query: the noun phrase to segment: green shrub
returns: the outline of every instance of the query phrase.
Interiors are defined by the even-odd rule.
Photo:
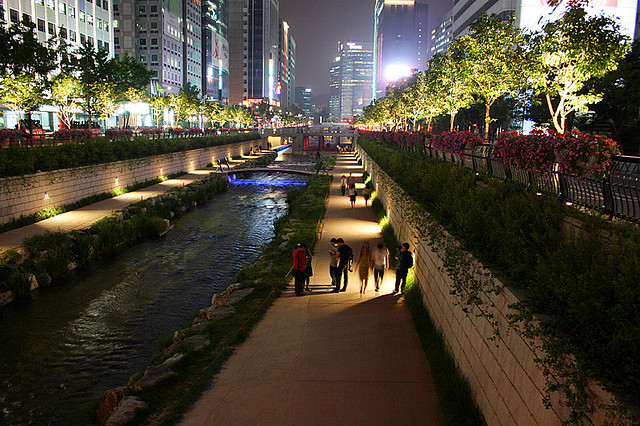
[[[89,265],[93,257],[92,237],[84,233],[76,232],[73,234],[71,247],[73,255],[82,269],[86,269]]]
[[[44,256],[43,263],[48,274],[55,280],[60,278],[68,272],[70,263],[72,259],[72,254],[70,248],[65,244],[50,248]]]
[[[49,231],[44,233],[28,237],[24,239],[22,245],[33,256],[38,256],[41,252],[46,251],[67,243],[69,239],[69,235],[67,233],[59,232],[51,232]]]
[[[144,223],[144,235],[148,238],[157,238],[160,234],[166,230],[166,225],[165,220],[157,216],[147,217]]]
[[[22,270],[15,270],[11,276],[8,282],[8,287],[10,291],[12,291],[16,300],[24,300],[30,297],[30,283],[29,274]]]
[[[367,137],[359,137],[359,143],[375,162],[483,263],[504,273],[509,285],[526,289],[530,298],[527,306],[535,312],[553,318],[542,325],[555,343],[577,358],[583,371],[592,372],[610,388],[614,389],[636,404],[640,402],[640,364],[636,360],[640,347],[640,287],[638,281],[640,270],[640,230],[628,224],[607,223],[596,217],[581,214],[550,197],[542,196],[517,184],[476,175],[462,166],[428,158],[421,154],[392,148]],[[583,224],[582,230],[572,236],[563,231],[563,221],[568,216],[579,217]]]

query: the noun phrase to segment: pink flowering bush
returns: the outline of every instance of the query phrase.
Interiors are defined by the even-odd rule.
[[[451,132],[447,131],[439,134],[433,135],[431,139],[433,148],[453,154],[459,155],[463,154],[465,150],[472,149],[479,144],[484,142],[480,134],[467,131],[457,131]]]
[[[518,170],[537,173],[544,173],[552,170],[556,159],[556,148],[561,145],[562,135],[555,132],[545,132],[540,130],[536,130],[527,136],[521,135],[517,132],[501,133],[494,148],[492,156],[504,167],[511,165],[515,166]]]
[[[119,141],[126,140],[130,140],[133,136],[133,131],[129,129],[109,129],[105,131],[105,136],[113,141],[121,140]]]
[[[558,169],[560,173],[572,174],[579,176],[597,176],[607,172],[613,161],[613,157],[620,154],[617,142],[605,136],[575,131],[571,134],[566,133],[562,139],[562,145],[556,149],[556,159],[558,163]]]
[[[546,132],[538,130],[528,135],[520,135],[515,132],[501,134],[493,151],[493,157],[504,167],[511,165],[515,166],[518,170],[539,173],[552,171],[556,162],[560,173],[582,177],[599,175],[606,172],[610,166],[614,156],[620,153],[616,142],[605,136],[577,132],[562,134],[552,131]]]
[[[0,145],[2,146],[23,145],[27,143],[31,140],[31,136],[28,132],[24,130],[4,129],[0,129]]]
[[[164,131],[160,128],[144,128],[140,130],[140,133],[143,135],[159,135]]]
[[[185,130],[181,128],[169,128],[168,131],[171,135],[177,136],[181,136],[185,134]]]
[[[195,136],[200,135],[203,133],[202,129],[198,128],[190,128],[188,129],[187,130],[187,134],[191,136]]]
[[[53,132],[52,139],[57,142],[79,142],[92,137],[93,135],[92,131],[85,129],[63,129]]]

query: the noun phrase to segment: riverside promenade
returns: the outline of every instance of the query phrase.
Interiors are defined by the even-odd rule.
[[[358,189],[362,194],[362,170],[351,153],[338,156],[322,231],[313,260],[314,275],[311,280],[312,292],[302,297],[294,297],[292,283],[228,361],[210,390],[206,391],[182,420],[182,425],[368,425],[439,425],[437,400],[428,365],[408,311],[401,297],[393,295],[395,272],[387,271],[382,289],[376,294],[372,274],[365,294],[359,294],[360,283],[356,272],[350,273],[347,291],[343,293],[331,293],[329,273],[329,239],[341,237],[353,248],[356,260],[364,241],[376,242],[380,235],[380,230],[370,207],[365,208],[363,198],[359,195],[355,209],[350,207],[349,198],[340,194],[340,176],[352,173],[359,182]]]
[[[24,239],[31,236],[48,232],[67,232],[87,228],[99,220],[113,213],[139,201],[160,195],[168,191],[172,188],[184,186],[208,176],[210,172],[219,171],[217,167],[203,169],[199,169],[172,179],[167,180],[147,187],[118,196],[100,201],[41,221],[0,234],[0,252],[19,247]],[[245,156],[241,159],[230,160],[230,168],[241,167],[245,161],[258,158],[260,156]]]

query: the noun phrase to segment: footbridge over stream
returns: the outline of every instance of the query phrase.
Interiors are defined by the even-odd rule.
[[[273,129],[265,129],[262,134],[265,141],[271,146],[275,146],[290,143],[292,147],[293,152],[318,151],[335,151],[337,146],[346,147],[350,147],[355,146],[358,136],[358,130],[349,126],[328,125],[326,126],[316,126],[296,127]]]

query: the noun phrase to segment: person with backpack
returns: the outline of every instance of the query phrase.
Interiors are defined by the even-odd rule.
[[[306,274],[307,261],[306,250],[306,243],[298,243],[296,250],[294,250],[292,254],[293,260],[293,265],[291,271],[294,277],[295,289],[295,296],[301,296],[305,293],[303,291],[307,275]]]
[[[413,265],[413,254],[409,250],[410,246],[408,243],[404,243],[399,247],[397,249],[397,253],[395,257],[398,261],[398,266],[397,264],[396,270],[395,293],[400,294],[404,292],[406,284],[406,280],[408,271]]]
[[[351,263],[354,257],[352,248],[344,243],[344,240],[341,238],[337,238],[337,250],[338,254],[337,256],[339,260],[338,267],[338,272],[336,282],[336,288],[333,292],[345,292],[348,284],[348,273],[351,269]],[[340,288],[342,276],[344,279],[344,284],[341,290]]]

